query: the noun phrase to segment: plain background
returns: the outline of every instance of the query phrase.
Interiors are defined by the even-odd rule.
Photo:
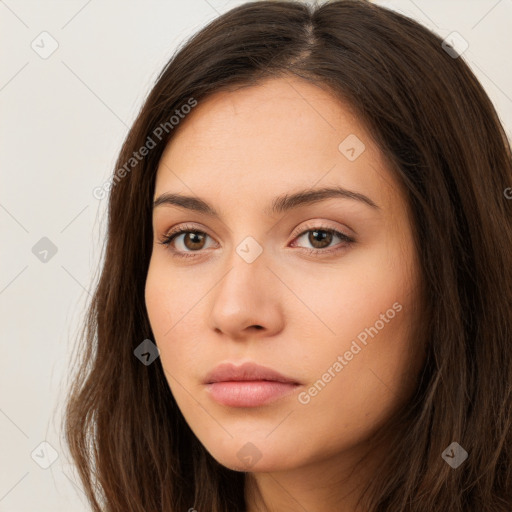
[[[93,197],[92,190],[107,181],[114,168],[116,157],[128,129],[156,77],[176,48],[210,20],[244,1],[208,0],[87,0],[0,0],[0,27],[2,55],[0,74],[0,131],[1,157],[0,224],[2,229],[0,287],[2,341],[0,375],[0,512],[79,512],[89,510],[61,437],[60,424],[72,347],[93,287],[105,231],[106,200]],[[488,92],[510,136],[512,124],[512,0],[436,1],[418,0],[377,1],[376,3],[400,10],[444,37],[456,30],[470,43],[463,56]],[[57,50],[45,60],[31,47],[32,43],[50,49],[49,37],[39,35],[46,30],[58,44]],[[44,262],[36,254],[50,243],[44,237],[50,240],[56,253],[49,252]],[[55,461],[45,441],[55,450]]]

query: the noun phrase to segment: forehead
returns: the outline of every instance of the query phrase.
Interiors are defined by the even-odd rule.
[[[300,79],[288,78],[268,79],[259,85],[215,93],[199,103],[179,124],[161,159],[156,179],[155,196],[168,191],[197,195],[219,201],[224,197],[233,204],[232,193],[240,196],[241,205],[247,199],[245,194],[276,196],[279,192],[316,186],[338,185],[382,198],[384,184],[389,186],[392,181],[379,150],[351,108],[325,89]]]
[[[278,149],[280,154],[286,154],[288,149],[297,149],[298,143],[318,148],[322,145],[326,146],[336,142],[345,133],[359,133],[362,138],[367,138],[367,134],[347,105],[327,91],[318,86],[297,78],[268,79],[259,85],[228,91],[217,92],[201,101],[180,123],[165,152],[175,154],[180,150],[193,150],[197,148],[212,150],[217,149],[225,151],[238,149],[237,140],[243,140],[244,150],[249,151],[259,148],[263,142],[267,150]],[[180,155],[181,160],[186,155]]]

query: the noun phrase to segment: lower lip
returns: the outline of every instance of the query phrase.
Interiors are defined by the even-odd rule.
[[[207,384],[207,389],[214,400],[223,405],[234,407],[255,407],[267,404],[290,393],[298,387],[298,384],[273,381],[227,381]]]

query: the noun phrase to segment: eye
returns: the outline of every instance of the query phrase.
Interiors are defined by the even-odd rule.
[[[204,242],[209,235],[202,231],[198,230],[193,226],[182,225],[165,236],[159,243],[169,248],[176,257],[194,257],[194,252],[198,252],[199,250],[204,249]],[[178,244],[185,248],[177,249],[172,244]],[[180,240],[181,235],[185,236]]]
[[[315,226],[302,231],[294,239],[292,243],[292,247],[297,247],[296,240],[299,240],[307,235],[307,242],[311,244],[314,248],[302,247],[301,249],[310,254],[328,255],[344,249],[356,241],[353,238],[338,230],[322,226]],[[181,225],[163,237],[159,243],[169,248],[175,257],[195,257],[201,250],[205,248],[205,241],[209,235],[203,231],[199,230],[194,226]],[[328,248],[337,237],[342,243],[332,248]],[[176,245],[181,246],[177,248]]]
[[[300,235],[295,238],[292,246],[297,246],[295,240],[299,240],[305,238],[306,242],[312,245],[313,248],[304,247],[303,249],[310,254],[331,254],[345,248],[356,241],[353,238],[338,230],[322,226],[315,226],[302,231]],[[336,238],[337,238],[343,242],[328,249],[327,249]]]

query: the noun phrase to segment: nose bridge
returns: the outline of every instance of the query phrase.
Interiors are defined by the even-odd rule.
[[[245,328],[254,325],[259,325],[268,330],[275,330],[280,323],[279,319],[281,308],[278,303],[280,294],[274,287],[279,286],[278,280],[273,279],[273,275],[267,266],[271,266],[267,252],[254,236],[247,235],[237,244],[233,244],[231,252],[225,260],[226,271],[212,294],[211,315],[212,326],[225,333],[235,337],[241,334]]]
[[[251,301],[256,303],[261,294],[265,295],[269,291],[268,280],[269,269],[267,267],[270,263],[268,260],[268,251],[264,251],[263,245],[258,242],[253,236],[249,235],[243,238],[238,244],[234,245],[226,263],[229,268],[228,272],[219,284],[222,289],[223,293],[227,293],[227,297],[237,302],[243,301],[247,302]]]

